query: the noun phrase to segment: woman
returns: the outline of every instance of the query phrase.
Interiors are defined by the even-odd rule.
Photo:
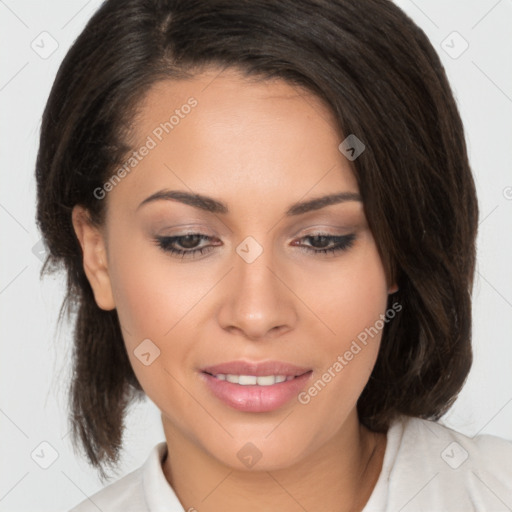
[[[107,0],[77,39],[60,68],[44,114],[37,165],[38,223],[50,252],[45,270],[64,264],[69,279],[65,304],[76,311],[74,374],[70,392],[74,441],[105,478],[105,466],[115,467],[122,446],[123,420],[131,401],[147,396],[160,408],[165,439],[155,447],[142,467],[80,503],[74,510],[143,511],[319,510],[326,511],[498,510],[512,503],[512,443],[487,434],[472,439],[435,422],[451,407],[471,367],[471,303],[478,207],[459,115],[441,63],[423,32],[391,2],[382,0],[178,1]]]

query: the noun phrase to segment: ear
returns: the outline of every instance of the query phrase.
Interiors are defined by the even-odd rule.
[[[81,246],[83,254],[83,265],[86,276],[92,288],[97,306],[104,310],[111,310],[115,309],[115,304],[107,263],[107,254],[104,236],[101,230],[93,224],[87,211],[84,207],[77,205],[73,208],[72,215],[72,221],[75,232]]]

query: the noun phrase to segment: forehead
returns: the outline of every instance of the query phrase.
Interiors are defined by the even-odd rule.
[[[341,191],[358,192],[357,182],[347,159],[340,153],[338,146],[343,139],[332,113],[320,98],[305,90],[281,80],[264,80],[247,79],[235,71],[208,71],[188,80],[167,80],[156,83],[145,96],[133,121],[132,149],[136,151],[145,147],[150,147],[138,161],[121,187],[116,187],[115,195],[128,194],[141,200],[162,188],[177,188],[221,197],[228,203],[230,199],[255,197],[264,198],[268,202],[295,202],[310,191],[312,196]]]
[[[263,102],[272,106],[276,113],[285,113],[289,116],[299,108],[297,115],[321,116],[331,129],[335,129],[335,119],[327,105],[322,99],[305,88],[278,78],[265,78],[254,76],[248,76],[233,68],[224,69],[210,68],[205,71],[193,75],[187,79],[169,79],[155,82],[143,96],[141,102],[141,111],[137,121],[140,127],[148,129],[152,126],[144,124],[148,121],[153,121],[152,114],[156,114],[164,117],[184,104],[189,97],[194,96],[202,106],[202,113],[220,114],[233,109],[256,110],[265,110]]]

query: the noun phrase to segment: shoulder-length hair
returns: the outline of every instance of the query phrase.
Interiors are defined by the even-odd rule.
[[[279,78],[315,94],[330,108],[343,136],[354,134],[366,144],[366,151],[351,163],[363,200],[365,213],[389,279],[400,287],[388,300],[402,304],[402,312],[384,327],[380,350],[373,372],[357,403],[359,420],[371,430],[384,432],[398,414],[437,420],[449,409],[461,389],[471,366],[471,306],[478,210],[475,188],[469,164],[462,122],[441,61],[423,31],[390,0],[105,0],[69,50],[58,72],[44,112],[36,167],[37,189],[37,223],[49,252],[40,276],[63,267],[67,274],[67,292],[60,311],[74,312],[73,374],[69,390],[73,447],[80,445],[89,461],[104,476],[103,465],[118,465],[126,411],[132,401],[145,395],[129,363],[116,311],[102,311],[96,304],[82,265],[82,252],[70,219],[73,206],[84,205],[97,226],[104,222],[106,200],[98,199],[93,191],[103,185],[129,152],[129,128],[145,93],[157,81],[192,77],[207,67],[234,68],[255,79]]]

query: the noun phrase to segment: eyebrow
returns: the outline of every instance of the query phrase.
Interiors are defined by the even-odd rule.
[[[173,190],[160,190],[143,200],[137,208],[137,210],[144,205],[160,200],[166,200],[177,201],[190,206],[215,214],[229,214],[229,209],[226,204],[210,197],[199,194]],[[294,216],[317,210],[332,205],[352,201],[363,201],[359,194],[352,192],[340,192],[292,204],[285,212],[285,216]]]

